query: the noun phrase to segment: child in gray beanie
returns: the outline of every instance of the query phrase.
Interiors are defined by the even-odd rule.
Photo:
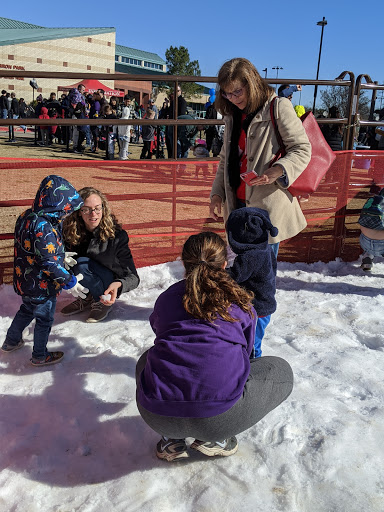
[[[268,243],[269,234],[273,237],[277,236],[278,232],[277,228],[272,225],[267,210],[251,207],[235,209],[229,216],[226,226],[229,245],[236,255],[233,265],[228,271],[232,278],[239,284],[254,294],[253,304],[258,316],[255,338],[254,357],[261,357],[261,343],[266,328],[270,321],[271,314],[275,312],[276,308],[275,294],[276,290],[276,258],[271,247]]]

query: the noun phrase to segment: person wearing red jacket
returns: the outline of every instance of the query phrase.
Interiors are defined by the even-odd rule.
[[[50,143],[50,133],[51,131],[50,126],[45,126],[41,125],[40,128],[42,140],[39,144],[41,146],[48,146]],[[39,119],[50,119],[48,114],[48,110],[46,107],[42,107],[41,110],[41,114],[39,115]]]

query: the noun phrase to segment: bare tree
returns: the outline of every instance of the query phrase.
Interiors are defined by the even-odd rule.
[[[329,111],[332,106],[336,106],[340,112],[341,117],[347,117],[348,101],[349,90],[347,87],[337,86],[330,86],[320,92],[322,104],[319,110],[321,111],[325,110]],[[368,97],[362,92],[359,99],[359,113],[363,119],[368,119],[369,115],[370,107],[370,101]]]

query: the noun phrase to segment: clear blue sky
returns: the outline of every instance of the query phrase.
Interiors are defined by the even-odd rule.
[[[1,16],[50,27],[116,27],[116,43],[156,53],[164,59],[167,47],[183,45],[188,48],[191,60],[199,60],[202,75],[215,76],[223,62],[234,57],[245,57],[252,61],[259,71],[268,67],[268,76],[276,77],[274,66],[284,67],[279,72],[280,78],[316,78],[321,29],[317,24],[324,16],[328,22],[324,32],[319,79],[333,79],[346,69],[356,74],[368,73],[374,80],[384,83],[382,28],[384,13],[384,6],[381,2],[365,3],[355,0],[290,1],[222,0],[215,2],[192,2],[183,1],[172,3],[149,0],[140,3],[127,1],[108,2],[99,0],[67,2],[21,0],[15,4],[8,2],[3,3]],[[307,86],[302,94],[301,103],[311,104],[313,96],[313,87]],[[298,92],[294,96],[294,103],[298,103]]]

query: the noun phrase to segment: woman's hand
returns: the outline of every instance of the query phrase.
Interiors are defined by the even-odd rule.
[[[211,199],[210,205],[209,208],[209,216],[215,220],[217,221],[221,215],[222,199],[221,197],[217,195],[213,195]],[[214,212],[217,208],[217,211],[218,215]]]
[[[115,303],[117,296],[117,290],[122,286],[121,282],[115,282],[111,283],[108,288],[104,291],[104,295],[106,295],[110,294],[111,298],[109,301],[101,299],[100,297],[100,301],[104,304],[107,305],[111,305]]]
[[[274,182],[283,175],[283,169],[280,165],[276,165],[266,170],[262,176],[258,176],[249,181],[249,185],[254,186],[265,185],[270,184]]]

